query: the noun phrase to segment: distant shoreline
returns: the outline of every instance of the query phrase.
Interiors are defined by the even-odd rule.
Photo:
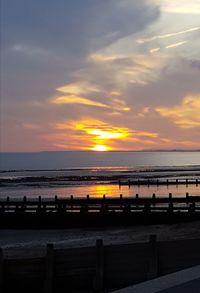
[[[166,149],[146,149],[142,150],[114,150],[104,151],[101,153],[107,153],[126,152],[133,152],[138,153],[154,152],[200,152],[200,149],[168,149],[170,150]],[[47,153],[66,153],[64,152],[70,153],[68,152],[74,153],[78,152],[83,153],[81,152],[90,153],[98,153],[97,151],[89,150],[67,150],[63,151],[54,150],[50,151],[46,150],[47,151],[15,151],[12,152],[8,151],[0,151],[0,154],[28,154]]]

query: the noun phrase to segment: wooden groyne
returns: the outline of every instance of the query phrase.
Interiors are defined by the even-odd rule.
[[[125,181],[119,180],[118,182],[119,186],[127,185],[129,186],[133,185],[134,186],[140,186],[146,185],[144,186],[158,185],[156,186],[163,185],[167,185],[165,186],[172,185],[186,185],[186,186],[190,185],[194,185],[198,186],[200,184],[200,180],[198,179],[165,179],[167,180],[161,179],[142,179],[144,180],[139,179],[137,180],[131,180]]]
[[[169,223],[174,222],[196,220],[200,219],[200,196],[190,196],[187,192],[185,197],[173,197],[170,192],[168,197],[158,197],[154,194],[150,197],[141,197],[137,194],[132,197],[123,197],[122,193],[119,197],[105,197],[92,198],[88,195],[84,198],[77,198],[72,196],[68,198],[59,198],[56,196],[53,198],[47,199],[40,197],[36,199],[29,199],[25,197],[22,199],[12,199],[8,197],[0,200],[0,228],[51,228],[74,227],[95,226],[124,225],[145,224],[165,222]]]
[[[96,246],[78,248],[60,249],[55,249],[53,244],[48,244],[46,248],[46,255],[39,258],[5,258],[2,248],[0,251],[0,293],[18,292],[23,293],[28,292],[49,293],[74,292],[79,293],[84,292],[95,293],[111,292],[114,290],[135,284],[200,264],[200,239],[181,240],[171,241],[157,241],[156,235],[150,235],[148,242],[111,245],[105,245],[101,239],[96,240]]]

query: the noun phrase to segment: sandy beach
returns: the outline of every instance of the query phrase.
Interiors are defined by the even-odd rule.
[[[183,223],[167,225],[155,225],[143,226],[123,227],[104,229],[103,227],[98,229],[80,229],[58,230],[0,230],[0,247],[3,248],[6,257],[33,257],[45,255],[46,243],[53,243],[56,248],[68,248],[73,247],[94,246],[97,238],[103,239],[105,245],[124,243],[144,242],[148,240],[150,234],[156,234],[160,241],[183,239],[189,239],[200,238],[200,221],[197,222]]]

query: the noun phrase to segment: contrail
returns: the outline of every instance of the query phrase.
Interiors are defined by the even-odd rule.
[[[166,49],[168,49],[180,46],[188,42],[187,40],[185,41],[174,43],[164,47]],[[161,50],[161,48],[159,47],[155,48],[154,48],[149,51],[151,54],[154,53],[155,53]]]
[[[154,53],[160,51],[161,48],[159,47],[155,48],[154,48],[150,50],[150,53]]]
[[[166,46],[165,48],[167,49],[177,47],[182,45],[188,42],[189,41],[181,41],[183,42],[179,42]]]
[[[170,33],[167,34],[154,36],[150,38],[145,38],[136,40],[137,43],[142,44],[148,42],[154,41],[154,40],[167,38],[183,34],[196,31],[200,30],[200,27],[196,27],[186,30],[178,32]]]

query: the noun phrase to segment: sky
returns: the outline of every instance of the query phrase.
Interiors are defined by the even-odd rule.
[[[16,152],[81,150],[95,150],[99,151],[116,150],[178,149],[200,149],[200,0],[46,0],[1,0],[1,118],[1,151]]]

